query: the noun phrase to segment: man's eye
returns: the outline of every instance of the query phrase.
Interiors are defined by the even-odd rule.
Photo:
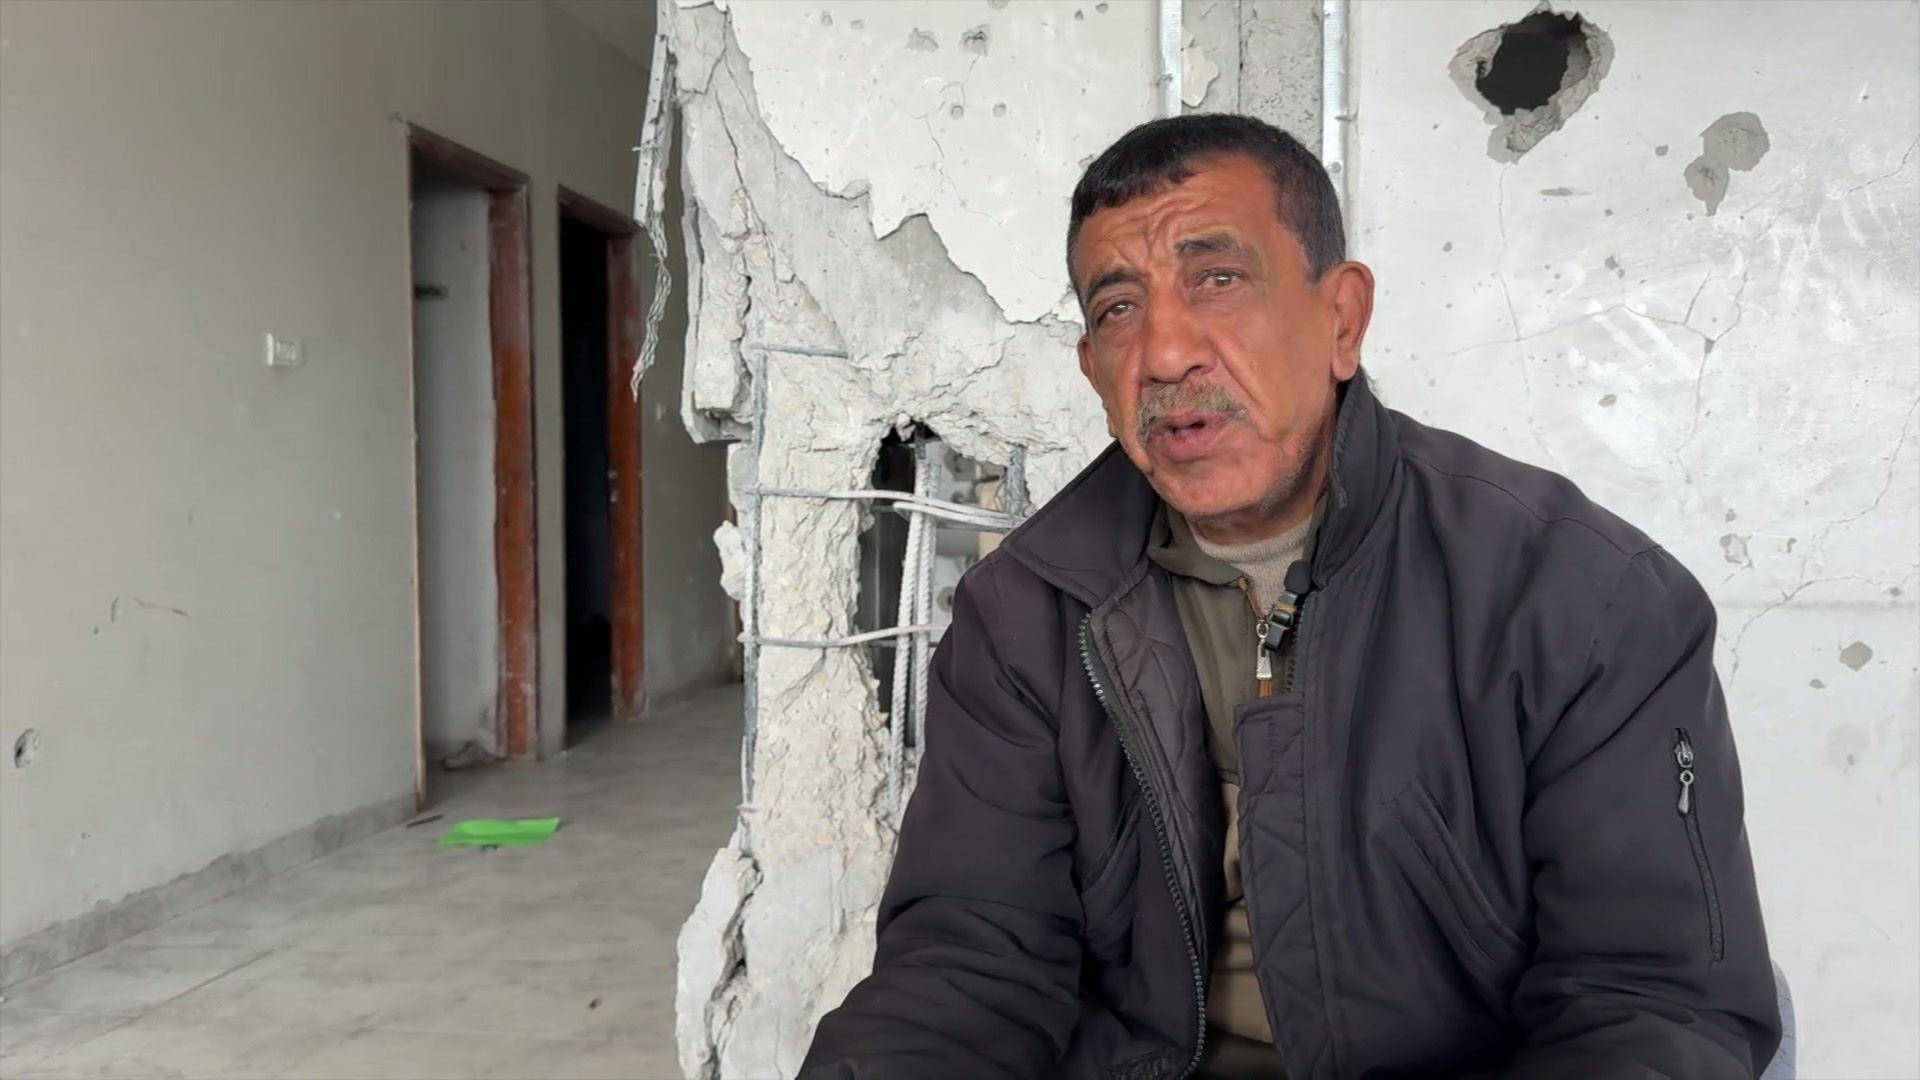
[[[1098,312],[1095,319],[1096,325],[1105,322],[1110,316],[1132,309],[1132,301],[1122,301],[1114,302]]]
[[[1209,271],[1205,276],[1205,282],[1210,285],[1219,286],[1229,285],[1239,280],[1241,275],[1238,271],[1222,269]]]

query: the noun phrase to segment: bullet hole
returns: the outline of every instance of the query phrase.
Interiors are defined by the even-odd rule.
[[[937,41],[931,33],[916,28],[910,31],[905,45],[909,50],[930,52],[938,50],[939,46]]]
[[[1701,133],[1703,152],[1683,170],[1686,183],[1694,195],[1705,203],[1707,216],[1713,216],[1727,193],[1731,171],[1748,171],[1754,169],[1770,148],[1770,140],[1759,118],[1751,111],[1723,115]]]
[[[1459,48],[1449,65],[1449,74],[1468,100],[1479,106],[1492,129],[1487,150],[1496,161],[1515,161],[1556,130],[1586,102],[1609,70],[1614,51],[1610,36],[1577,13],[1557,13],[1544,5],[1521,20],[1478,34]]]
[[[1005,103],[996,103],[993,108],[992,115],[996,117],[1002,117],[1006,115],[1007,111],[1007,107]]]
[[[1669,153],[1669,146],[1665,145],[1659,145],[1654,148],[1654,155],[1664,157]]]
[[[1824,689],[1826,685],[1823,680],[1816,678],[1812,678],[1809,682],[1809,686],[1814,689]]]
[[[1617,394],[1609,393],[1599,399],[1599,406],[1607,408],[1612,408],[1617,402]]]
[[[1084,21],[1085,15],[1083,10],[1076,9],[1073,16],[1076,21]]]
[[[1624,272],[1619,263],[1616,256],[1609,256],[1603,261],[1606,268],[1613,271],[1616,277],[1620,278],[1624,278]]]
[[[853,30],[860,30],[864,29],[864,19],[853,19],[849,25]]]
[[[963,106],[956,104],[949,109],[949,116],[954,119],[961,119],[964,115],[965,111]]]
[[[1554,187],[1540,190],[1540,195],[1550,197],[1568,197],[1577,193],[1572,189],[1567,187]]]
[[[1843,649],[1839,655],[1839,661],[1855,671],[1861,670],[1874,654],[1872,648],[1863,642],[1857,640]]]
[[[833,26],[833,19],[830,12],[822,11],[820,14],[820,21],[821,25],[829,27]]]
[[[23,768],[33,763],[37,757],[40,745],[40,736],[36,729],[28,728],[15,741],[13,751],[13,763],[15,768]]]
[[[1095,5],[1095,12],[1102,14],[1106,13],[1109,9],[1109,4],[1103,0]]]
[[[988,54],[990,47],[990,30],[987,25],[983,24],[967,30],[962,33],[960,40],[960,45],[963,50],[984,56]]]
[[[1604,212],[1604,216],[1613,216],[1614,212],[1612,209],[1605,209]]]
[[[1737,513],[1732,509],[1728,509],[1725,514],[1724,521],[1731,522],[1737,519]]]
[[[1443,244],[1442,251],[1445,252],[1450,252],[1453,248],[1453,242],[1448,241]]]

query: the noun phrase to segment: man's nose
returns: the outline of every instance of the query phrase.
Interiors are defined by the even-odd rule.
[[[1173,384],[1203,373],[1215,362],[1214,352],[1203,327],[1188,306],[1175,299],[1149,305],[1146,312],[1142,374],[1150,382]]]

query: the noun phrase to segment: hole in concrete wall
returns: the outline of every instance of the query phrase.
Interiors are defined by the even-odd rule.
[[[1612,39],[1578,12],[1557,13],[1544,4],[1524,18],[1479,34],[1461,46],[1448,66],[1451,77],[1470,101],[1479,106],[1494,129],[1489,140],[1489,154],[1499,161],[1516,160],[1557,129],[1586,102],[1610,68],[1613,52]]]
[[[894,625],[898,606],[908,527],[906,517],[877,507],[859,540],[859,586],[855,618],[856,632],[866,632]],[[879,446],[869,486],[874,489],[911,492],[914,486],[915,464],[913,443],[891,432]],[[883,706],[891,700],[893,643],[889,641],[869,646],[870,667],[879,681],[878,700]]]
[[[890,433],[879,446],[869,486],[878,490],[914,492],[917,464],[923,457],[932,463],[932,498],[994,510],[1006,510],[1011,502],[1006,483],[1008,468],[961,455],[924,425],[906,434]],[[859,541],[859,587],[855,616],[857,633],[881,629],[899,624],[901,590],[915,585],[902,579],[909,531],[909,515],[878,503]],[[963,524],[934,519],[934,555],[929,592],[932,608],[918,620],[944,627],[952,619],[952,598],[963,573],[998,545],[999,534],[980,531]],[[878,700],[883,711],[890,707],[895,670],[893,639],[870,646],[869,661],[877,681]]]
[[[1522,109],[1542,108],[1560,88],[1576,53],[1582,66],[1588,62],[1579,16],[1540,11],[1506,28],[1501,34],[1498,46],[1491,57],[1479,65],[1474,88],[1506,116]]]

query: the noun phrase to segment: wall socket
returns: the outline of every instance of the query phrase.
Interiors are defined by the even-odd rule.
[[[304,361],[303,345],[299,339],[268,333],[265,337],[265,360],[268,367],[289,368],[301,366]]]

